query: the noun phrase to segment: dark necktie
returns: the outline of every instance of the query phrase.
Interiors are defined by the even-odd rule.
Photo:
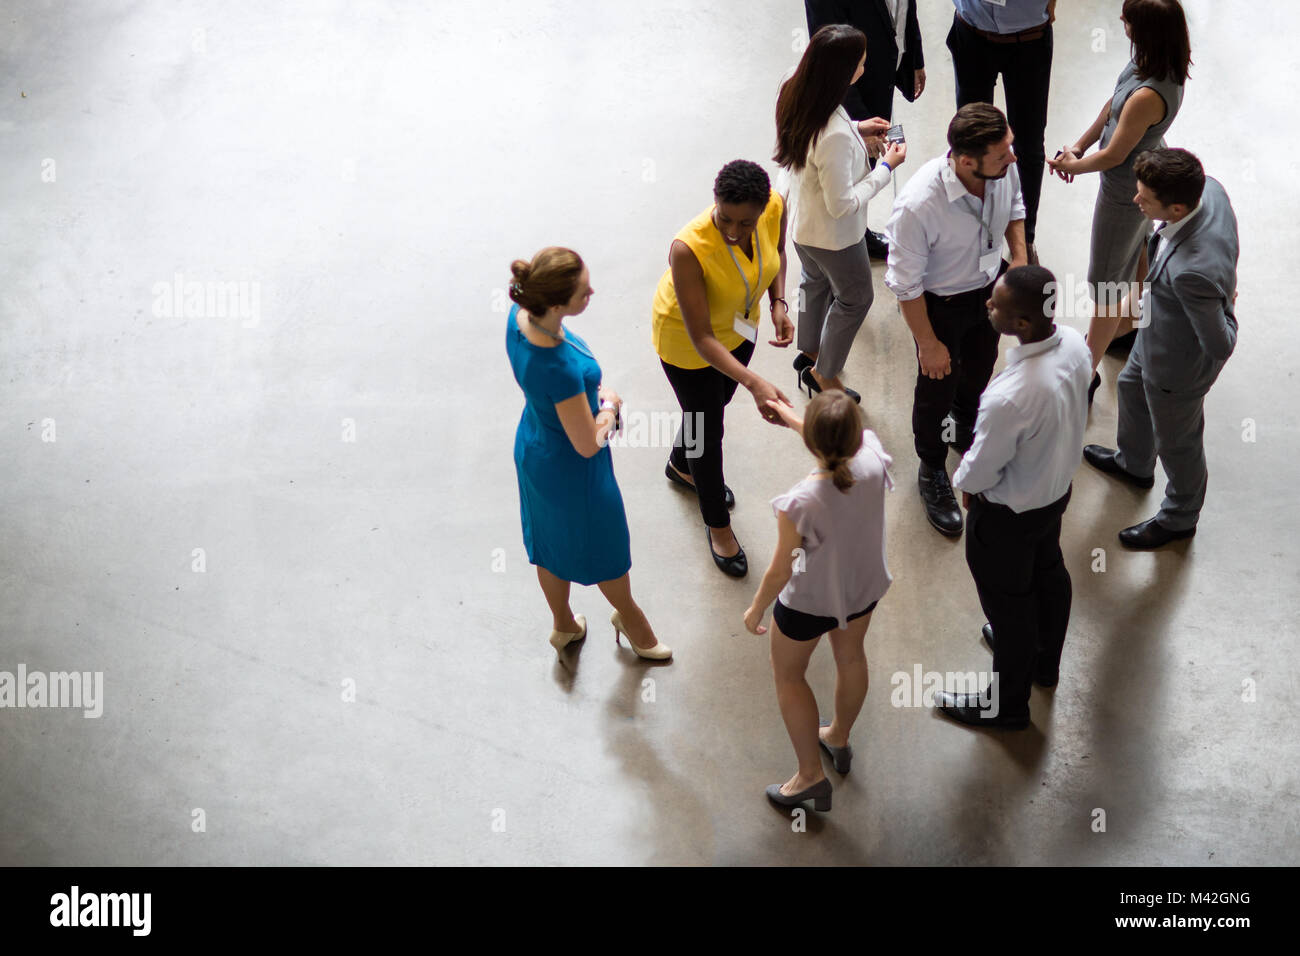
[[[1156,256],[1159,248],[1160,236],[1161,229],[1157,229],[1153,233],[1148,245],[1148,268],[1154,268]]]

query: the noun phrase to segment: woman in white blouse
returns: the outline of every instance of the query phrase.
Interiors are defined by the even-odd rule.
[[[868,147],[878,151],[890,122],[878,117],[854,123],[841,104],[848,90],[865,70],[866,36],[854,27],[839,24],[822,27],[813,35],[796,70],[780,89],[776,107],[777,145],[774,160],[793,174],[799,188],[792,235],[802,268],[797,344],[801,352],[794,361],[800,384],[812,394],[826,388],[842,389],[858,402],[861,397],[840,380],[854,338],[874,299],[867,243],[867,201],[889,182],[892,171],[906,159],[906,145],[890,144],[873,171],[868,163]]]

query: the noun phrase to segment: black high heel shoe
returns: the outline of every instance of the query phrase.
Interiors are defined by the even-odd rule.
[[[795,355],[793,362],[793,367],[797,373],[801,373],[806,368],[812,367],[816,362],[805,353],[801,351]]]
[[[822,392],[823,390],[811,373],[811,365],[799,373],[799,383],[803,386],[807,388],[810,399],[813,394]],[[861,404],[861,397],[859,393],[845,386],[842,390],[856,403]]]
[[[1088,406],[1091,407],[1093,403],[1095,393],[1099,386],[1100,386],[1101,380],[1099,372],[1095,372],[1089,387],[1087,396]]]

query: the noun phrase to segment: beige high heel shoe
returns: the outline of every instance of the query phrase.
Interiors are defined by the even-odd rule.
[[[643,649],[637,646],[629,637],[629,645],[640,658],[652,660],[666,660],[672,658],[672,649],[661,642],[657,642],[654,646],[648,649]],[[619,643],[620,634],[626,634],[626,629],[617,609],[611,615],[610,621],[616,631],[616,643]]]
[[[582,640],[587,636],[587,624],[584,615],[578,614],[574,617],[580,626],[580,631],[575,633],[569,633],[553,630],[548,640],[559,655],[568,644]]]

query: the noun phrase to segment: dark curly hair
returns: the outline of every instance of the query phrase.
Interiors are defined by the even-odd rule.
[[[751,161],[737,159],[727,163],[720,171],[715,179],[714,188],[715,199],[719,202],[730,204],[753,204],[764,210],[769,200],[771,191],[770,179],[762,167]]]

